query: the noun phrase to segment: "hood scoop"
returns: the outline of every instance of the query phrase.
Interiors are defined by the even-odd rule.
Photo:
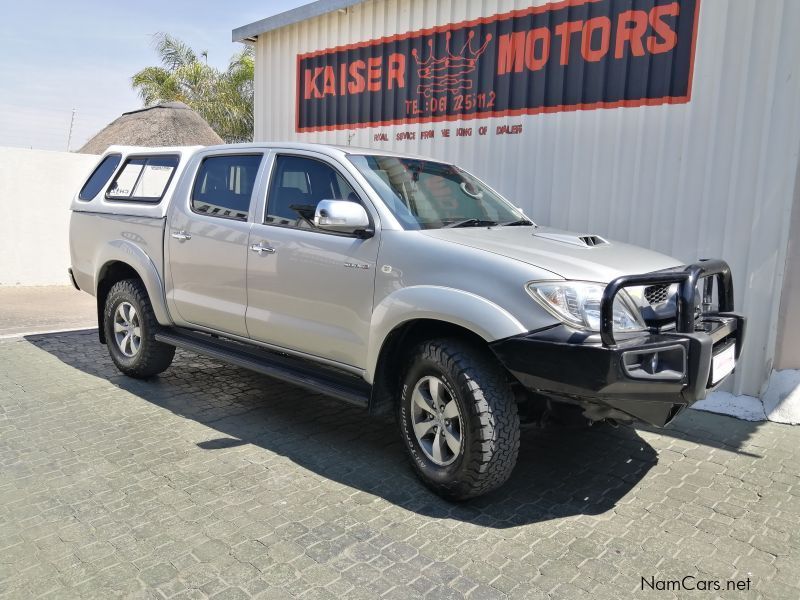
[[[533,234],[536,237],[580,247],[587,248],[603,245],[609,245],[608,241],[601,237],[596,235],[582,235],[580,236],[572,234],[544,232],[538,232]]]

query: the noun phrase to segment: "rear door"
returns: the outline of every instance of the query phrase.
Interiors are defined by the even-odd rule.
[[[371,205],[363,200],[356,183],[345,170],[331,159],[308,152],[279,152],[271,159],[270,178],[265,211],[256,216],[250,235],[251,250],[247,273],[248,293],[247,327],[252,339],[358,368],[365,366],[380,234],[376,215]],[[375,224],[375,235],[368,239],[325,232],[317,229],[296,210],[311,216],[319,200],[340,199],[362,204]]]
[[[246,271],[248,256],[247,244],[251,225],[251,205],[263,160],[263,151],[241,152],[229,151],[204,155],[188,192],[184,190],[183,200],[172,203],[167,225],[167,239],[172,287],[168,296],[171,301],[171,307],[184,322],[179,324],[195,326],[246,337],[245,315],[247,304]]]

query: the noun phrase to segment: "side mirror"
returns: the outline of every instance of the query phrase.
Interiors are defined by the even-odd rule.
[[[313,221],[315,226],[321,230],[345,234],[357,235],[361,237],[371,237],[374,233],[370,226],[369,218],[365,209],[359,203],[343,200],[321,200],[316,207]]]

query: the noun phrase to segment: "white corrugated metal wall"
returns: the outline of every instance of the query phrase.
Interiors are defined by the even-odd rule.
[[[701,257],[723,257],[733,266],[738,306],[750,317],[745,357],[732,385],[733,392],[758,395],[770,371],[775,349],[776,326],[800,140],[800,4],[797,0],[701,0],[692,99],[688,104],[593,110],[474,121],[469,125],[523,122],[523,135],[423,140],[382,143],[380,147],[450,159],[486,179],[541,224],[593,233],[655,249],[688,261]],[[255,140],[292,140],[374,146],[372,128],[300,134],[294,131],[297,54],[514,10],[545,2],[502,0],[369,0],[363,4],[263,34],[257,41],[255,127]],[[395,131],[428,128],[423,124],[379,128],[393,140]]]

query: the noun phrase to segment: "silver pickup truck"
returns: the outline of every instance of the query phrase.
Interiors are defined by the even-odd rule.
[[[426,485],[453,501],[480,495],[506,482],[517,460],[520,424],[619,422],[644,421],[661,427],[732,373],[742,346],[745,321],[734,311],[731,271],[722,260],[706,260],[688,265],[655,252],[611,241],[592,233],[575,234],[540,226],[483,182],[452,164],[380,151],[311,144],[267,143],[199,148],[110,148],[74,199],[70,226],[71,276],[76,287],[96,296],[100,342],[105,343],[116,366],[130,377],[149,378],[169,368],[177,346],[359,405],[375,415],[394,411],[412,465]]]

